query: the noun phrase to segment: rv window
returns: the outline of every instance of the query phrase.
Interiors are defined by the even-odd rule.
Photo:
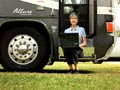
[[[88,4],[88,0],[64,0],[64,4]]]

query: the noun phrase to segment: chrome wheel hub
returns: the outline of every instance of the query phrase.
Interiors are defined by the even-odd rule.
[[[10,57],[15,63],[23,65],[28,64],[34,61],[36,57],[38,54],[38,47],[37,42],[34,40],[35,39],[28,35],[19,35],[15,37],[10,41],[8,48],[8,52]]]

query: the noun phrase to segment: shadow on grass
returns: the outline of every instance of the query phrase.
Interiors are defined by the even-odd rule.
[[[4,69],[0,69],[0,72],[6,72],[8,71]]]
[[[61,70],[49,69],[50,70],[46,69],[41,70],[43,71],[29,71],[32,72],[40,73],[44,73],[53,74],[51,73],[56,74],[54,73],[59,74],[68,74],[68,70]],[[87,74],[94,73],[96,72],[85,70],[79,70],[79,73],[82,74]],[[12,70],[9,71],[4,69],[0,69],[0,72],[29,72],[27,71],[10,71]]]
[[[67,74],[68,72],[68,70],[56,70],[48,69],[50,70],[44,69],[39,73],[52,73],[63,74]],[[96,72],[84,70],[79,70],[79,73],[82,74],[87,74],[94,73]]]

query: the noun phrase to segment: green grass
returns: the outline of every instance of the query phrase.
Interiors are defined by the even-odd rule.
[[[120,64],[110,64],[106,63],[100,64],[93,64],[89,62],[85,63],[79,63],[79,70],[80,74],[68,74],[67,75],[66,70],[68,70],[68,66],[67,66],[66,62],[59,63],[57,61],[54,65],[50,66],[46,66],[42,72],[7,72],[1,69],[3,68],[1,66],[0,79],[0,90],[120,90]]]
[[[83,47],[83,51],[85,56],[92,56],[90,55],[94,54],[94,47]],[[62,56],[64,55],[61,47],[59,47],[59,55]]]

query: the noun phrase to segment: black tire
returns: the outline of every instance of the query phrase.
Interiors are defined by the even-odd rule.
[[[47,64],[49,57],[51,49],[50,47],[51,47],[50,41],[48,41],[48,37],[45,36],[47,35],[43,35],[43,32],[38,32],[35,28],[31,27],[15,27],[17,28],[12,28],[8,30],[8,31],[4,33],[2,38],[0,48],[1,62],[2,66],[7,70],[15,70],[19,71],[23,70],[21,71],[25,71],[28,70],[26,71],[34,70],[34,71],[39,69],[39,70],[43,69],[43,67]],[[19,35],[28,35],[32,37],[36,42],[38,46],[38,52],[35,58],[34,60],[33,58],[33,61],[29,63],[25,63],[24,65],[24,62],[20,63],[20,64],[13,61],[10,56],[8,50],[8,46],[10,42],[14,37],[18,36]]]
[[[92,60],[93,64],[102,64],[104,62],[101,60],[93,60],[93,62]]]

